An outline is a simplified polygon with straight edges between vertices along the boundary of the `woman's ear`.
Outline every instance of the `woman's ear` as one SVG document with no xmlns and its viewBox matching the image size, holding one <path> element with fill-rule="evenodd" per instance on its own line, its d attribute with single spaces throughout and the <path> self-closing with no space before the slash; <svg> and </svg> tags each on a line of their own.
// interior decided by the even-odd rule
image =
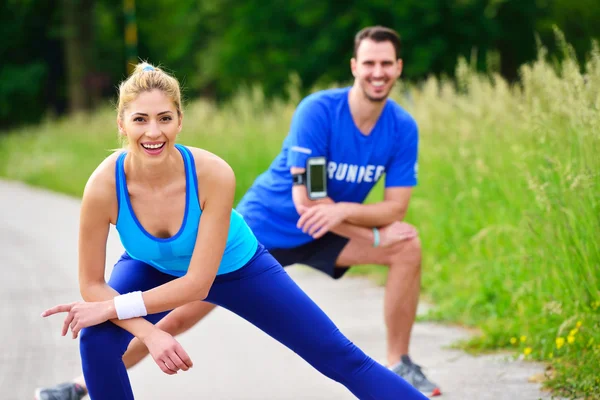
<svg viewBox="0 0 600 400">
<path fill-rule="evenodd" d="M 183 119 L 183 113 L 180 113 L 179 116 L 178 133 L 179 134 L 181 132 Z"/>
<path fill-rule="evenodd" d="M 123 124 L 123 122 L 120 117 L 117 117 L 117 123 L 119 134 L 125 136 L 125 130 Z"/>
</svg>

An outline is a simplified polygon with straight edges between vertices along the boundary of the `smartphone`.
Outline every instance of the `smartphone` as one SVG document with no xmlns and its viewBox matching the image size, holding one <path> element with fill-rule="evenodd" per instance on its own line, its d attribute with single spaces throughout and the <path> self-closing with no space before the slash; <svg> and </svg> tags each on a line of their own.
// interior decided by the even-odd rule
<svg viewBox="0 0 600 400">
<path fill-rule="evenodd" d="M 326 157 L 311 157 L 307 159 L 306 177 L 307 179 L 306 185 L 309 199 L 314 200 L 327 197 L 327 187 L 326 164 Z"/>
</svg>

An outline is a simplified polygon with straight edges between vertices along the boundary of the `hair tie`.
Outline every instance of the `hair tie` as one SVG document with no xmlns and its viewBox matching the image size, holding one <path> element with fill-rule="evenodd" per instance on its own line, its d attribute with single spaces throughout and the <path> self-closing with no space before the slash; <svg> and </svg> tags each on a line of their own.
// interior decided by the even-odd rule
<svg viewBox="0 0 600 400">
<path fill-rule="evenodd" d="M 141 70 L 144 71 L 155 71 L 155 68 L 151 66 L 146 66 Z"/>
</svg>

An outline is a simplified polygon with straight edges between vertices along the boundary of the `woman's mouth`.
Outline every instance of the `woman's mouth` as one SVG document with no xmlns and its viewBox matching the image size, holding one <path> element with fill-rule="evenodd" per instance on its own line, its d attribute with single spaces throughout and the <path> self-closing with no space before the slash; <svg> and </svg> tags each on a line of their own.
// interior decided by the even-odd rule
<svg viewBox="0 0 600 400">
<path fill-rule="evenodd" d="M 165 144 L 165 142 L 155 142 L 151 143 L 142 143 L 141 145 L 145 152 L 151 155 L 157 155 L 161 153 L 164 148 Z"/>
</svg>

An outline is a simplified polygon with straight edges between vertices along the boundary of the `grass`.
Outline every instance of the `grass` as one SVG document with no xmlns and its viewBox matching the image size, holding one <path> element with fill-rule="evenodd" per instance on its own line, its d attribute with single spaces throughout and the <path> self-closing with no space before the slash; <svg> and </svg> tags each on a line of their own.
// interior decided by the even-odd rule
<svg viewBox="0 0 600 400">
<path fill-rule="evenodd" d="M 407 218 L 419 228 L 424 250 L 423 294 L 437 305 L 426 318 L 477 327 L 482 334 L 460 346 L 470 351 L 511 350 L 521 358 L 548 363 L 546 386 L 559 395 L 571 398 L 600 399 L 600 250 L 600 50 L 595 45 L 585 66 L 578 65 L 569 46 L 563 41 L 563 62 L 550 62 L 542 47 L 538 61 L 522 67 L 520 83 L 510 85 L 495 73 L 476 74 L 464 60 L 460 60 L 453 80 L 431 78 L 417 86 L 398 85 L 393 96 L 416 117 L 421 130 L 420 177 Z M 82 115 L 0 135 L 0 176 L 80 197 L 86 179 L 102 158 L 117 145 L 114 111 L 108 107 L 91 115 Z M 218 107 L 202 99 L 188 103 L 181 143 L 199 146 L 219 154 L 233 166 L 238 178 L 237 199 L 278 152 L 299 96 L 287 102 L 267 103 L 258 89 L 243 91 L 226 106 Z M 381 198 L 380 186 L 370 195 L 370 202 Z M 385 276 L 385 268 L 375 269 L 379 281 Z"/>
</svg>

